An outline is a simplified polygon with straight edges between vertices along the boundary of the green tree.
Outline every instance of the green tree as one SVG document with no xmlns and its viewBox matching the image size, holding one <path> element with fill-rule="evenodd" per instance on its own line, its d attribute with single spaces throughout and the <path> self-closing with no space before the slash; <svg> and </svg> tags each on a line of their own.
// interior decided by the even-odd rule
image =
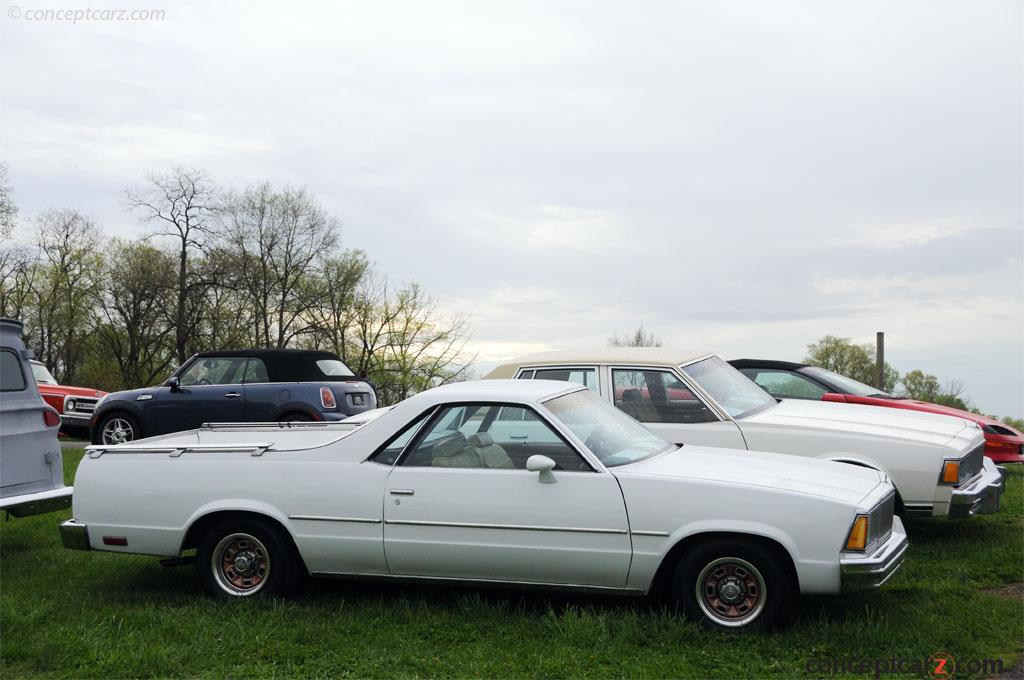
<svg viewBox="0 0 1024 680">
<path fill-rule="evenodd" d="M 823 368 L 854 379 L 869 385 L 876 385 L 876 364 L 873 358 L 873 347 L 869 344 L 856 344 L 849 338 L 826 335 L 814 343 L 808 345 L 805 363 Z M 899 373 L 887 362 L 884 368 L 884 383 L 882 390 L 890 393 L 899 381 Z"/>
<path fill-rule="evenodd" d="M 904 374 L 902 381 L 904 395 L 913 399 L 952 407 L 964 410 L 971 410 L 969 402 L 961 396 L 963 392 L 963 385 L 953 380 L 943 387 L 936 376 L 916 369 Z"/>
</svg>

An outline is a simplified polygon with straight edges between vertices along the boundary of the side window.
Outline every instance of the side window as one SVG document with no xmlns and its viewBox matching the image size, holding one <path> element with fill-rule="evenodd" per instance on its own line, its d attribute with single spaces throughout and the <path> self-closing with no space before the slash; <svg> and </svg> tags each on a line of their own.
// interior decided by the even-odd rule
<svg viewBox="0 0 1024 680">
<path fill-rule="evenodd" d="M 752 377 L 746 373 L 755 383 L 773 396 L 781 398 L 796 398 L 820 400 L 827 390 L 822 386 L 798 373 L 784 370 L 760 370 Z"/>
<path fill-rule="evenodd" d="M 7 392 L 20 391 L 27 388 L 27 382 L 18 355 L 14 352 L 6 349 L 0 352 L 0 391 Z"/>
<path fill-rule="evenodd" d="M 250 357 L 247 361 L 245 368 L 244 376 L 242 380 L 243 383 L 266 383 L 270 382 L 269 375 L 265 364 L 260 358 Z"/>
<path fill-rule="evenodd" d="M 638 421 L 649 423 L 693 423 L 717 421 L 716 416 L 672 372 L 652 369 L 613 369 L 614 405 Z"/>
<path fill-rule="evenodd" d="M 398 434 L 372 455 L 370 456 L 368 460 L 386 465 L 393 465 L 402 452 L 413 438 L 414 438 L 432 411 L 428 411 L 408 425 Z"/>
<path fill-rule="evenodd" d="M 534 370 L 523 370 L 517 379 L 532 379 L 534 374 Z"/>
<path fill-rule="evenodd" d="M 190 365 L 180 377 L 180 386 L 189 386 L 225 384 L 235 384 L 241 381 L 242 375 L 242 369 L 246 361 L 244 357 L 207 357 L 198 359 Z"/>
<path fill-rule="evenodd" d="M 565 381 L 582 385 L 595 392 L 597 391 L 596 368 L 553 368 L 551 369 L 538 369 L 534 371 L 525 371 L 519 378 L 527 378 L 527 373 L 533 374 L 531 379 Z"/>
<path fill-rule="evenodd" d="M 555 461 L 557 470 L 591 470 L 590 466 L 560 435 L 528 408 L 515 405 L 483 404 L 448 406 L 430 423 L 429 428 L 418 440 L 414 448 L 403 459 L 400 465 L 428 467 L 525 470 L 527 459 L 533 455 L 545 455 Z"/>
</svg>

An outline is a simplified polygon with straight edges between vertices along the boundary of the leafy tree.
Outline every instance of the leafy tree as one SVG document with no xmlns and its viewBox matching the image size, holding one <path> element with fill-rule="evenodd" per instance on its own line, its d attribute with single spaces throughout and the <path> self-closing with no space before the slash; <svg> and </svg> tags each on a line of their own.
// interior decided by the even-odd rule
<svg viewBox="0 0 1024 680">
<path fill-rule="evenodd" d="M 963 384 L 951 380 L 944 389 L 935 375 L 925 373 L 918 369 L 914 369 L 902 377 L 903 394 L 913 399 L 952 407 L 964 410 L 971 410 L 968 402 L 960 396 L 963 392 Z"/>
<path fill-rule="evenodd" d="M 630 334 L 625 334 L 620 337 L 616 332 L 608 341 L 608 346 L 613 347 L 661 347 L 662 343 L 661 339 L 656 337 L 653 333 L 646 332 L 642 321 L 639 326 Z"/>
<path fill-rule="evenodd" d="M 805 363 L 823 368 L 870 385 L 875 385 L 877 376 L 876 364 L 873 357 L 873 347 L 869 344 L 856 344 L 849 338 L 827 335 L 807 346 L 807 354 L 804 360 Z M 899 380 L 899 374 L 887 361 L 884 368 L 884 384 L 882 390 L 891 393 Z"/>
</svg>

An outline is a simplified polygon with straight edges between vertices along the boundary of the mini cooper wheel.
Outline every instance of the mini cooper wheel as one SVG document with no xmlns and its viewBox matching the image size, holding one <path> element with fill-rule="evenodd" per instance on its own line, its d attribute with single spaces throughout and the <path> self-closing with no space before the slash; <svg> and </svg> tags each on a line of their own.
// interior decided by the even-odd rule
<svg viewBox="0 0 1024 680">
<path fill-rule="evenodd" d="M 779 622 L 788 606 L 794 590 L 790 576 L 780 563 L 780 558 L 762 544 L 728 539 L 707 542 L 688 552 L 677 565 L 673 585 L 674 598 L 688 616 L 709 627 L 736 631 L 750 628 L 767 627 Z"/>
<path fill-rule="evenodd" d="M 97 444 L 112 445 L 129 443 L 142 437 L 141 429 L 134 418 L 124 413 L 112 413 L 101 420 L 98 429 Z"/>
<path fill-rule="evenodd" d="M 196 564 L 202 584 L 212 595 L 225 599 L 241 598 L 295 591 L 302 575 L 302 569 L 287 538 L 274 526 L 257 520 L 239 519 L 219 523 L 206 532 L 197 551 Z"/>
</svg>

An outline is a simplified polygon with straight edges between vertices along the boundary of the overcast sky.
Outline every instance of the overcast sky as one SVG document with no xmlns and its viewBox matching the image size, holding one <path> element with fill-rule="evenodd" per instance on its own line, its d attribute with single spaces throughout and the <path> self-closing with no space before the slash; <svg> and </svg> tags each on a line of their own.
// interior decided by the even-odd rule
<svg viewBox="0 0 1024 680">
<path fill-rule="evenodd" d="M 470 312 L 482 371 L 517 353 L 576 345 L 599 345 L 642 322 L 669 345 L 741 356 L 800 360 L 808 343 L 829 332 L 872 343 L 876 329 L 889 332 L 888 359 L 901 372 L 917 367 L 965 384 L 972 401 L 988 412 L 1024 416 L 1024 172 L 1022 168 L 1022 2 L 1005 0 L 889 2 L 415 2 L 294 4 L 118 3 L 116 8 L 164 10 L 163 21 L 29 21 L 28 13 L 76 5 L 9 2 L 0 23 L 0 160 L 6 160 L 23 220 L 49 207 L 77 206 L 114 234 L 129 235 L 141 229 L 120 207 L 121 191 L 148 170 L 184 163 L 204 167 L 222 183 L 239 186 L 261 179 L 308 186 L 342 222 L 344 245 L 365 249 L 381 270 L 398 280 L 420 282 L 449 309 Z M 901 345 L 897 339 L 994 374 L 971 370 Z"/>
</svg>

